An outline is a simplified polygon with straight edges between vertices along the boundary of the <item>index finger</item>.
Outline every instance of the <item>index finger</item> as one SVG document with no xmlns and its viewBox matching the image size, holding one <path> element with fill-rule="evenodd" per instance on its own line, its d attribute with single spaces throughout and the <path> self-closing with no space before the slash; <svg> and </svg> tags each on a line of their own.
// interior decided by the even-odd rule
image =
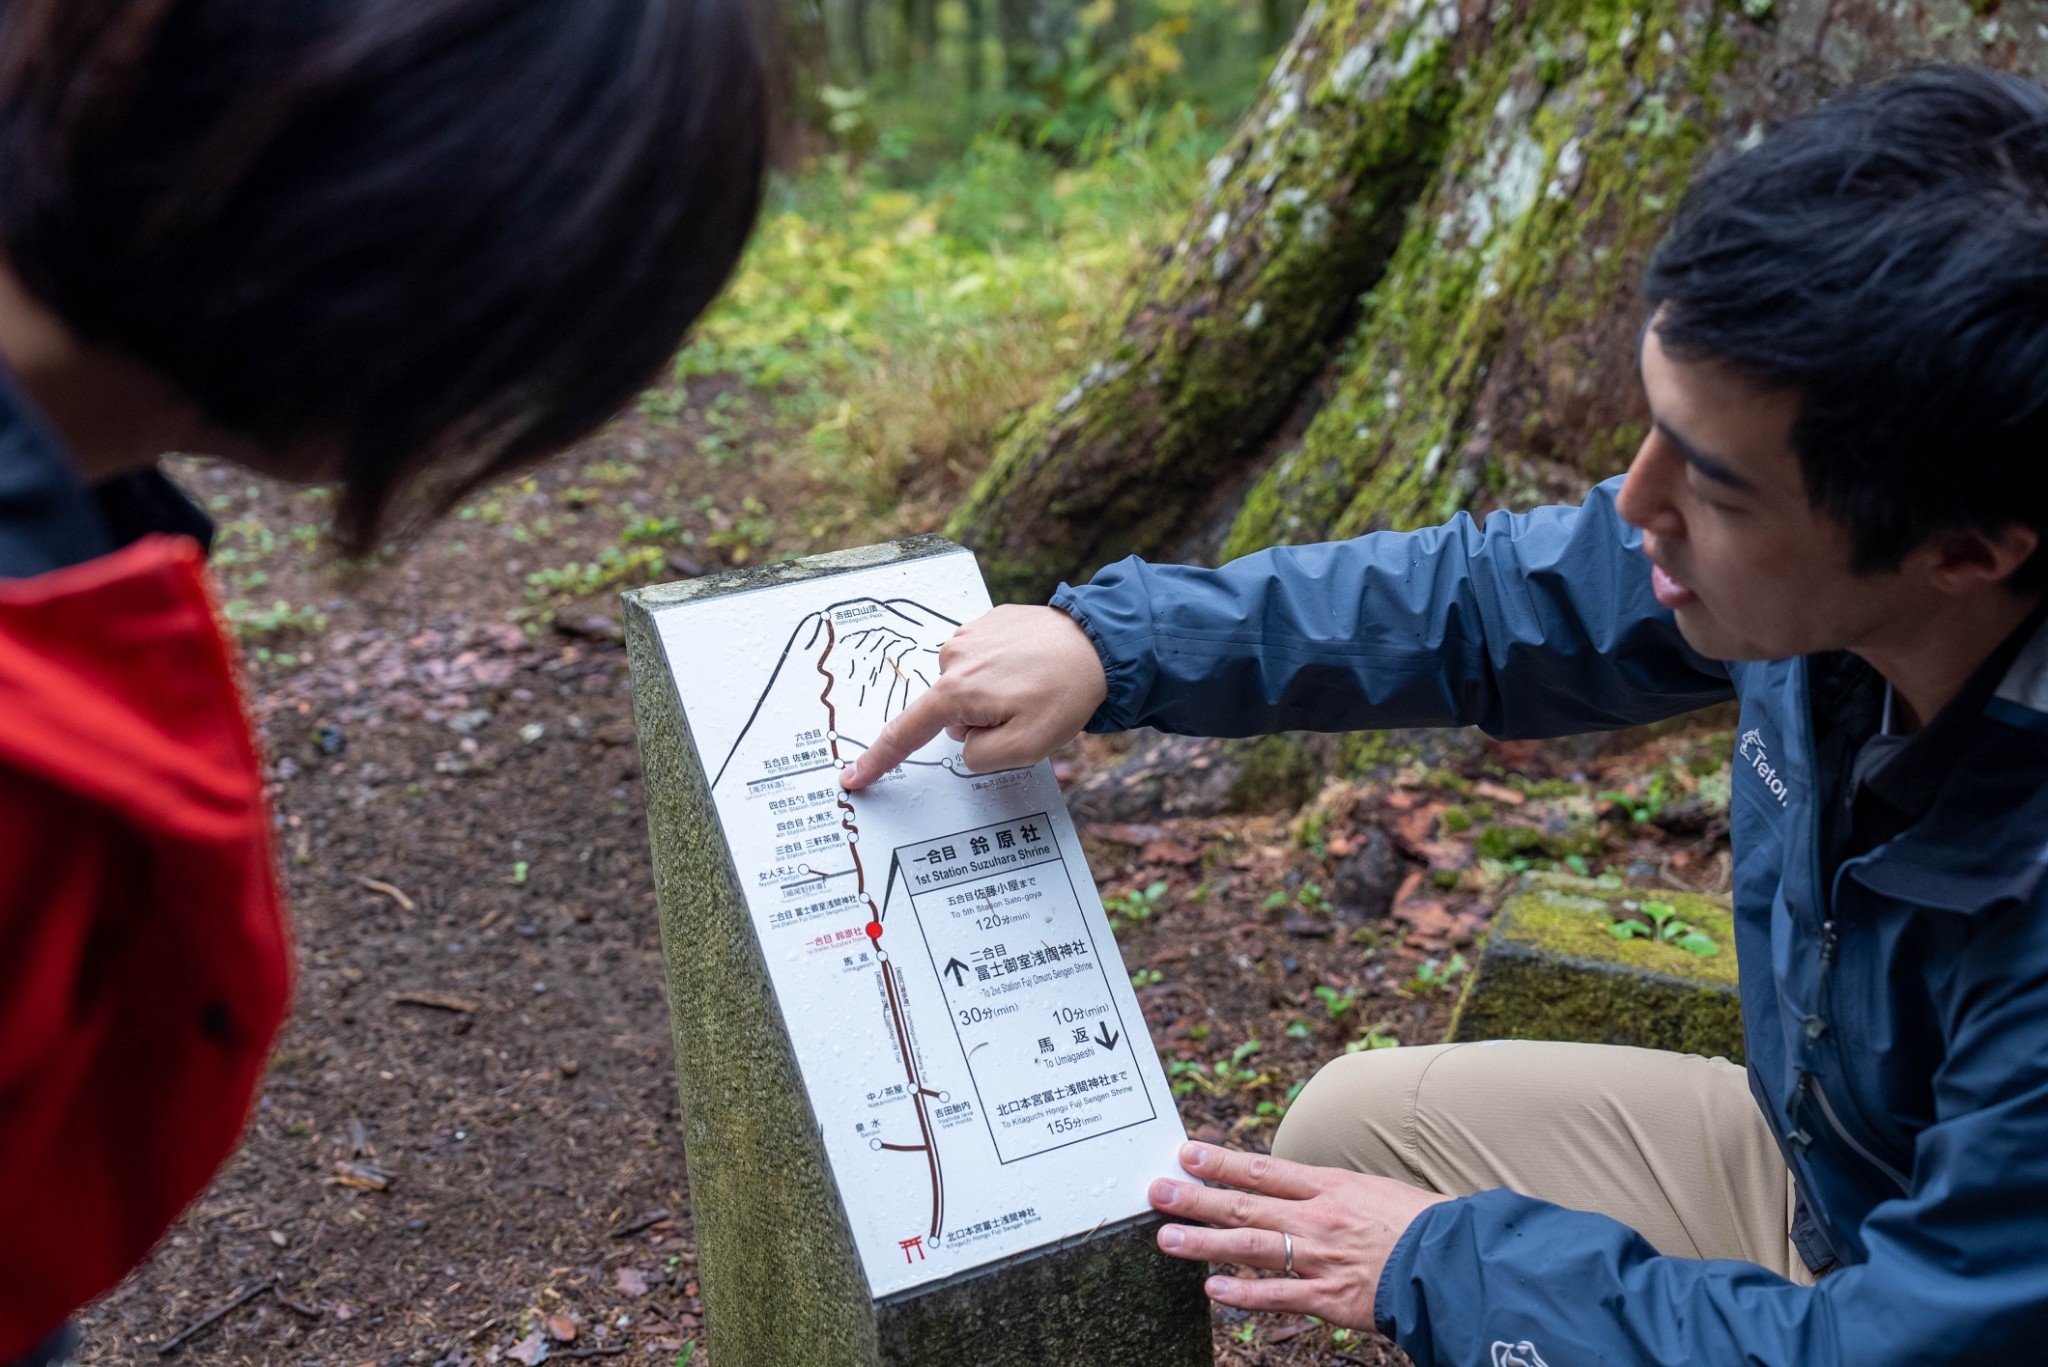
<svg viewBox="0 0 2048 1367">
<path fill-rule="evenodd" d="M 863 753 L 841 771 L 840 779 L 843 789 L 858 790 L 885 774 L 920 749 L 955 719 L 950 712 L 950 694 L 940 685 L 934 685 L 883 727 Z"/>
<path fill-rule="evenodd" d="M 1182 1147 L 1180 1158 L 1184 1170 L 1201 1179 L 1285 1199 L 1304 1200 L 1321 1194 L 1326 1185 L 1316 1168 L 1263 1154 L 1240 1152 L 1198 1142 L 1189 1142 Z"/>
</svg>

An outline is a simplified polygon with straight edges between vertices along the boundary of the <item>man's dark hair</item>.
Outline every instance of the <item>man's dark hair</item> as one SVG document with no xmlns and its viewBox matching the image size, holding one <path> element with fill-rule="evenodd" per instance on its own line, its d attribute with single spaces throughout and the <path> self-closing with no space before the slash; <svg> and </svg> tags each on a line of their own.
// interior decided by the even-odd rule
<svg viewBox="0 0 2048 1367">
<path fill-rule="evenodd" d="M 1812 504 L 1850 530 L 1858 573 L 1888 572 L 1933 534 L 1966 528 L 1994 534 L 2017 521 L 2048 535 L 2048 89 L 2016 77 L 1975 68 L 1929 67 L 1847 92 L 1785 125 L 1696 180 L 1648 270 L 1646 291 L 1662 344 L 1679 359 L 1720 361 L 1759 385 L 1796 391 L 1802 402 L 1792 437 Z M 2011 581 L 2023 591 L 2048 584 L 2048 554 L 2037 553 Z"/>
<path fill-rule="evenodd" d="M 746 0 L 0 0 L 0 243 L 27 287 L 83 337 L 139 359 L 196 401 L 216 426 L 273 445 L 324 439 L 343 450 L 341 532 L 364 546 L 397 503 L 437 512 L 481 481 L 563 447 L 604 421 L 655 375 L 731 273 L 758 209 L 770 124 L 764 50 Z"/>
</svg>

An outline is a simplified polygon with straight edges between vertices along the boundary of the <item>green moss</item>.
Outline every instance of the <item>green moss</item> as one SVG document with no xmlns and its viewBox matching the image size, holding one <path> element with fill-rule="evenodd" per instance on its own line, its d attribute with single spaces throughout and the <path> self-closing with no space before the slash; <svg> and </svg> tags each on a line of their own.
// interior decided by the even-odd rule
<svg viewBox="0 0 2048 1367">
<path fill-rule="evenodd" d="M 1524 1038 L 1626 1044 L 1743 1059 L 1732 915 L 1722 899 L 1622 888 L 1606 882 L 1542 874 L 1505 905 L 1451 1025 L 1450 1039 Z M 1676 914 L 1709 934 L 1723 950 L 1709 959 L 1649 939 L 1617 940 L 1610 931 L 1619 904 L 1651 898 L 1674 905 Z"/>
<path fill-rule="evenodd" d="M 1242 743 L 1241 756 L 1243 770 L 1230 789 L 1224 805 L 1227 810 L 1251 812 L 1277 812 L 1299 807 L 1313 796 L 1322 778 L 1322 767 L 1304 747 L 1285 736 L 1273 735 Z"/>
<path fill-rule="evenodd" d="M 1442 176 L 1418 207 L 1385 275 L 1369 295 L 1344 380 L 1296 447 L 1281 458 L 1248 496 L 1225 546 L 1226 558 L 1270 545 L 1436 522 L 1483 494 L 1512 496 L 1530 433 L 1492 430 L 1484 387 L 1503 367 L 1538 378 L 1555 365 L 1549 350 L 1597 322 L 1641 264 L 1706 143 L 1712 77 L 1731 62 L 1734 49 L 1713 9 L 1684 0 L 1634 4 L 1613 0 L 1535 5 L 1497 32 L 1486 62 L 1476 64 L 1452 125 L 1464 130 L 1446 151 Z M 1569 455 L 1591 479 L 1613 472 L 1641 436 L 1638 424 L 1593 434 Z"/>
<path fill-rule="evenodd" d="M 1512 930 L 1502 932 L 1550 953 L 1576 959 L 1609 963 L 1632 969 L 1732 987 L 1737 983 L 1732 913 L 1725 899 L 1660 890 L 1606 888 L 1597 882 L 1560 875 L 1540 875 L 1503 910 L 1511 913 Z M 1653 901 L 1670 904 L 1678 917 L 1704 932 L 1722 948 L 1722 953 L 1708 958 L 1648 939 L 1617 940 L 1609 929 L 1621 904 Z"/>
<path fill-rule="evenodd" d="M 1417 761 L 1421 752 L 1420 747 L 1389 732 L 1362 732 L 1347 734 L 1340 738 L 1331 771 L 1339 778 L 1368 778 Z"/>
</svg>

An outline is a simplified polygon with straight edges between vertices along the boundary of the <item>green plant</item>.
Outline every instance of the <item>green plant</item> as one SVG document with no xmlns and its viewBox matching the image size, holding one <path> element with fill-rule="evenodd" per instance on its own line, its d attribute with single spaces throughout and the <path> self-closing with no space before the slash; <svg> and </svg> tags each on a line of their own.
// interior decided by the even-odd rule
<svg viewBox="0 0 2048 1367">
<path fill-rule="evenodd" d="M 1202 1061 L 1175 1059 L 1167 1061 L 1167 1070 L 1172 1094 L 1177 1097 L 1184 1097 L 1198 1090 L 1213 1094 L 1217 1089 L 1211 1081 L 1208 1067 Z"/>
<path fill-rule="evenodd" d="M 1104 904 L 1114 928 L 1121 922 L 1143 922 L 1149 920 L 1160 908 L 1168 892 L 1168 884 L 1163 881 L 1153 881 L 1142 889 L 1133 889 L 1105 900 Z"/>
<path fill-rule="evenodd" d="M 1164 976 L 1161 970 L 1154 968 L 1141 968 L 1131 973 L 1130 978 L 1134 988 L 1142 989 L 1158 985 L 1164 981 Z"/>
<path fill-rule="evenodd" d="M 1432 991 L 1446 987 L 1467 971 L 1468 965 L 1462 953 L 1454 952 L 1446 962 L 1432 957 L 1424 960 L 1415 971 L 1412 986 L 1418 991 Z"/>
<path fill-rule="evenodd" d="M 1668 772 L 1658 772 L 1642 785 L 1639 793 L 1617 790 L 1604 790 L 1596 794 L 1596 801 L 1613 804 L 1624 812 L 1632 823 L 1641 824 L 1654 821 L 1679 793 L 1678 786 Z"/>
<path fill-rule="evenodd" d="M 1247 1062 L 1264 1049 L 1262 1042 L 1254 1038 L 1246 1040 L 1235 1048 L 1227 1058 L 1216 1061 L 1213 1071 L 1218 1082 L 1226 1086 L 1247 1087 L 1266 1080 L 1266 1075 L 1262 1070 L 1249 1066 Z"/>
<path fill-rule="evenodd" d="M 1385 1022 L 1376 1022 L 1357 1038 L 1346 1044 L 1344 1052 L 1348 1054 L 1365 1051 L 1400 1047 L 1400 1041 L 1392 1035 L 1390 1026 Z"/>
<path fill-rule="evenodd" d="M 736 278 L 676 359 L 673 382 L 643 396 L 642 412 L 673 422 L 690 403 L 691 380 L 738 386 L 736 397 L 760 406 L 766 426 L 788 436 L 776 443 L 824 481 L 848 525 L 896 512 L 906 476 L 918 461 L 975 461 L 1003 416 L 1030 402 L 1070 358 L 1142 244 L 1169 240 L 1222 133 L 1189 115 L 1145 119 L 1076 160 L 986 133 L 909 185 L 897 182 L 885 168 L 834 155 L 773 186 L 760 227 Z M 727 459 L 741 436 L 713 400 L 704 407 L 700 447 L 707 461 Z M 867 114 L 873 103 L 861 99 L 842 112 Z"/>
<path fill-rule="evenodd" d="M 1671 944 L 1701 957 L 1715 957 L 1721 948 L 1710 936 L 1677 916 L 1675 907 L 1665 902 L 1649 901 L 1641 903 L 1625 902 L 1618 905 L 1622 912 L 1639 911 L 1647 920 L 1638 920 L 1625 915 L 1616 918 L 1609 927 L 1611 932 L 1618 940 L 1645 938 Z"/>
<path fill-rule="evenodd" d="M 225 604 L 222 611 L 237 638 L 245 641 L 260 640 L 279 635 L 301 632 L 317 633 L 325 629 L 328 619 L 324 613 L 310 605 L 296 607 L 283 600 L 277 600 L 267 607 L 258 606 L 244 599 L 235 599 Z"/>
<path fill-rule="evenodd" d="M 629 514 L 627 524 L 617 533 L 617 539 L 621 545 L 642 544 L 694 544 L 694 534 L 681 532 L 678 518 L 639 517 Z"/>
<path fill-rule="evenodd" d="M 600 550 L 596 559 L 528 573 L 526 596 L 533 603 L 561 603 L 594 596 L 622 586 L 644 582 L 658 576 L 664 568 L 665 556 L 658 547 L 641 546 L 628 549 L 607 545 Z"/>
<path fill-rule="evenodd" d="M 741 512 L 737 515 L 728 515 L 713 507 L 706 514 L 714 529 L 705 537 L 705 544 L 715 551 L 722 552 L 733 565 L 745 565 L 768 547 L 775 536 L 775 523 L 765 506 L 758 498 L 748 495 L 742 499 Z"/>
<path fill-rule="evenodd" d="M 1321 884 L 1312 882 L 1305 882 L 1291 895 L 1284 890 L 1275 891 L 1263 900 L 1262 907 L 1268 911 L 1280 910 L 1292 903 L 1309 914 L 1330 915 L 1334 909 L 1333 903 L 1325 896 Z"/>
<path fill-rule="evenodd" d="M 1355 985 L 1340 992 L 1326 985 L 1317 985 L 1312 989 L 1313 995 L 1323 1003 L 1328 1019 L 1333 1022 L 1339 1021 L 1356 1003 L 1358 991 Z"/>
</svg>

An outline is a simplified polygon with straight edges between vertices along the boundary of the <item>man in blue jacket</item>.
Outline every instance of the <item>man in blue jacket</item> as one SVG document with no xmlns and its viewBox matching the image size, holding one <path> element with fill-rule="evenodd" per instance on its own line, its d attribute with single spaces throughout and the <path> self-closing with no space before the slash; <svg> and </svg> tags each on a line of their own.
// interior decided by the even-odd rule
<svg viewBox="0 0 2048 1367">
<path fill-rule="evenodd" d="M 1229 1306 L 1301 1312 L 1392 1334 L 1421 1367 L 1707 1362 L 1863 1366 L 2039 1362 L 2048 1332 L 2048 638 L 2048 90 L 2010 77 L 1950 67 L 1843 94 L 1700 179 L 1649 269 L 1641 371 L 1653 423 L 1626 477 L 1597 487 L 1583 505 L 1253 555 L 1215 571 L 1123 561 L 1043 608 L 1005 607 L 962 629 L 942 654 L 944 676 L 844 777 L 859 788 L 946 727 L 979 769 L 1036 760 L 1078 731 L 1150 726 L 1198 735 L 1473 723 L 1498 736 L 1544 736 L 1644 723 L 1734 696 L 1741 704 L 1731 815 L 1747 1066 L 1603 1046 L 1504 1043 L 1364 1053 L 1326 1067 L 1291 1110 L 1270 1158 L 1188 1145 L 1189 1183 L 1157 1183 L 1161 1247 L 1181 1256 L 1294 1276 L 1211 1278 L 1210 1295 Z"/>
</svg>

